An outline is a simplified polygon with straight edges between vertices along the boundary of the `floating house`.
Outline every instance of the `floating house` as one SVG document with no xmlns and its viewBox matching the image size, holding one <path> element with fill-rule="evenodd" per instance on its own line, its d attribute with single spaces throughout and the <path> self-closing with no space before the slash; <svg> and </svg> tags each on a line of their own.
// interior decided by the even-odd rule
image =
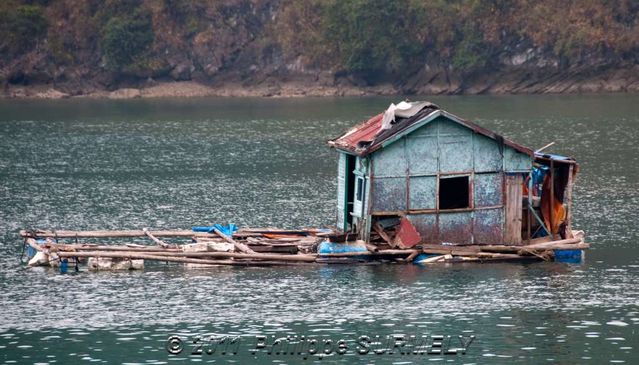
<svg viewBox="0 0 639 365">
<path fill-rule="evenodd" d="M 398 234 L 406 225 L 414 227 L 418 238 L 410 240 L 408 247 L 421 243 L 464 245 L 498 244 L 519 245 L 543 235 L 550 235 L 554 238 L 572 238 L 570 225 L 572 185 L 578 167 L 573 159 L 555 155 L 542 154 L 450 113 L 429 102 L 402 102 L 397 105 L 392 104 L 387 110 L 358 125 L 328 143 L 339 152 L 337 183 L 337 228 L 343 231 L 356 234 L 359 239 L 369 242 L 380 236 L 391 245 L 392 233 Z"/>
<path fill-rule="evenodd" d="M 188 230 L 128 230 L 106 231 L 28 230 L 21 231 L 30 266 L 55 266 L 63 273 L 85 264 L 89 270 L 126 270 L 143 268 L 145 261 L 170 262 L 198 267 L 216 265 L 271 265 L 353 263 L 372 260 L 424 264 L 455 262 L 511 260 L 546 260 L 580 262 L 582 250 L 588 248 L 581 231 L 573 231 L 571 225 L 572 189 L 578 166 L 574 159 L 532 150 L 452 114 L 429 102 L 400 102 L 328 143 L 339 152 L 337 196 L 337 229 L 311 228 L 292 230 L 272 228 L 238 228 L 233 225 L 195 226 Z M 105 238 L 142 238 L 150 240 L 148 245 L 132 244 L 119 245 L 89 242 L 84 240 Z M 187 242 L 177 243 L 179 238 L 187 238 Z"/>
</svg>

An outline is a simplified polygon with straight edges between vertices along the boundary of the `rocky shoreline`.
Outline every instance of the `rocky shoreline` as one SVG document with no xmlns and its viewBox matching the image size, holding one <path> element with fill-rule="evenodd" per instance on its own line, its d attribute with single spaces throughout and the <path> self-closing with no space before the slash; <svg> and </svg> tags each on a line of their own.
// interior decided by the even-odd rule
<svg viewBox="0 0 639 365">
<path fill-rule="evenodd" d="M 522 70 L 484 75 L 475 75 L 463 80 L 458 77 L 452 77 L 443 72 L 430 73 L 424 72 L 416 76 L 411 83 L 398 86 L 388 83 L 371 86 L 361 86 L 351 80 L 341 79 L 333 79 L 326 82 L 313 77 L 304 78 L 294 81 L 282 81 L 274 80 L 257 84 L 237 82 L 228 82 L 211 85 L 204 82 L 192 81 L 156 81 L 109 90 L 96 88 L 88 90 L 74 90 L 66 85 L 54 86 L 50 84 L 30 85 L 14 85 L 6 84 L 0 94 L 0 98 L 35 99 L 91 98 L 108 99 L 220 97 L 322 97 L 388 95 L 464 95 L 490 94 L 494 95 L 507 94 L 559 94 L 639 92 L 639 65 L 633 67 L 596 73 L 571 70 L 572 71 L 547 73 Z"/>
</svg>

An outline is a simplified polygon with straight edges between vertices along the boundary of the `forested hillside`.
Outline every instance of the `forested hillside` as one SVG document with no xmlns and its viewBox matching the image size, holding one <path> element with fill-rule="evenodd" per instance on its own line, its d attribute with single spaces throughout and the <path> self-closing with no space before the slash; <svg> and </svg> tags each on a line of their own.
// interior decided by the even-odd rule
<svg viewBox="0 0 639 365">
<path fill-rule="evenodd" d="M 0 5 L 0 80 L 7 95 L 15 87 L 45 85 L 70 95 L 128 87 L 142 88 L 166 82 L 191 80 L 212 87 L 234 85 L 249 89 L 253 87 L 276 94 L 287 84 L 300 85 L 296 90 L 311 94 L 318 88 L 330 93 L 358 90 L 391 93 L 462 93 L 634 91 L 639 90 L 639 1 L 631 0 L 316 0 L 1 0 Z"/>
</svg>

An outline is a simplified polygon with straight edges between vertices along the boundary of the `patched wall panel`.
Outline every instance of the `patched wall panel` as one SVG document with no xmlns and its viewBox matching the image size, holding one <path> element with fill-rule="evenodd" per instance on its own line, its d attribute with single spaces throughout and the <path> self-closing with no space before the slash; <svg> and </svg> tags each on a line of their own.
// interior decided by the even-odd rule
<svg viewBox="0 0 639 365">
<path fill-rule="evenodd" d="M 410 137 L 422 137 L 422 136 L 426 137 L 430 136 L 432 137 L 436 137 L 438 133 L 438 122 L 436 121 L 432 121 L 422 126 L 410 133 Z"/>
<path fill-rule="evenodd" d="M 396 211 L 406 211 L 407 189 L 407 185 L 406 178 L 383 178 L 375 177 L 373 180 L 373 212 Z"/>
<path fill-rule="evenodd" d="M 373 172 L 376 177 L 383 177 L 385 176 L 390 177 L 405 176 L 407 172 L 407 160 L 404 151 L 405 138 L 403 138 L 374 153 L 373 157 L 374 161 Z"/>
<path fill-rule="evenodd" d="M 481 244 L 499 244 L 503 243 L 503 208 L 498 208 L 494 209 L 487 209 L 477 210 L 474 212 L 473 227 L 474 243 Z"/>
<path fill-rule="evenodd" d="M 424 176 L 422 177 L 409 177 L 409 209 L 413 210 L 422 209 L 436 209 L 436 176 Z"/>
<path fill-rule="evenodd" d="M 411 135 L 406 140 L 406 156 L 408 160 L 408 167 L 410 175 L 421 174 L 436 174 L 438 169 L 438 162 L 437 157 L 438 149 L 436 137 L 415 137 Z"/>
<path fill-rule="evenodd" d="M 438 117 L 436 121 L 438 128 L 438 132 L 440 136 L 453 135 L 470 136 L 473 132 L 466 127 L 461 125 L 456 122 L 449 119 L 445 117 Z"/>
<path fill-rule="evenodd" d="M 420 233 L 423 243 L 438 243 L 437 236 L 436 214 L 412 214 L 407 216 L 411 223 L 415 226 L 416 230 Z"/>
<path fill-rule="evenodd" d="M 467 136 L 450 136 L 448 137 L 440 136 L 439 140 L 440 162 L 440 172 L 444 173 L 457 172 L 466 172 L 472 170 L 472 147 L 470 134 Z"/>
<path fill-rule="evenodd" d="M 484 174 L 474 174 L 474 207 L 482 207 L 502 205 L 503 201 L 502 174 L 500 173 L 488 173 Z"/>
<path fill-rule="evenodd" d="M 481 135 L 480 134 L 473 135 L 474 163 L 474 168 L 475 172 L 501 171 L 503 167 L 502 154 L 501 154 L 499 145 L 496 141 Z"/>
<path fill-rule="evenodd" d="M 532 165 L 532 160 L 530 156 L 526 154 L 521 153 L 511 148 L 508 147 L 504 149 L 504 167 L 505 171 L 512 172 L 526 172 L 530 170 Z"/>
<path fill-rule="evenodd" d="M 461 212 L 457 213 L 444 213 L 439 215 L 439 242 L 462 243 L 471 243 L 472 237 L 472 221 L 471 216 L 472 212 Z"/>
</svg>

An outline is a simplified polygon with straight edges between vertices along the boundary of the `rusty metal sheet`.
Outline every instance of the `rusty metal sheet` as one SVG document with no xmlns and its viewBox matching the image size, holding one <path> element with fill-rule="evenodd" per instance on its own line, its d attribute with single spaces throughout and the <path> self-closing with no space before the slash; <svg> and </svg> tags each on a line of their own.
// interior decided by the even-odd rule
<svg viewBox="0 0 639 365">
<path fill-rule="evenodd" d="M 474 243 L 483 244 L 499 244 L 503 243 L 503 208 L 498 208 L 494 209 L 486 209 L 476 210 L 474 214 L 473 227 Z"/>
<path fill-rule="evenodd" d="M 406 209 L 407 191 L 407 185 L 406 178 L 383 178 L 375 177 L 373 180 L 373 212 L 386 212 L 405 211 Z"/>
<path fill-rule="evenodd" d="M 430 209 L 436 209 L 436 186 L 437 176 L 421 176 L 419 177 L 409 177 L 409 207 L 411 210 Z"/>
<path fill-rule="evenodd" d="M 388 130 L 380 131 L 382 118 L 383 114 L 379 114 L 372 118 L 356 126 L 340 136 L 334 139 L 329 141 L 329 145 L 339 149 L 345 150 L 362 156 L 373 152 L 379 149 L 384 145 L 391 142 L 406 133 L 410 133 L 414 130 L 413 125 L 421 123 L 431 123 L 434 121 L 446 120 L 476 133 L 501 142 L 515 150 L 533 157 L 534 153 L 531 149 L 518 144 L 474 123 L 470 122 L 443 110 L 434 105 L 430 105 L 414 116 L 406 119 L 401 120 Z M 446 125 L 443 135 L 448 133 Z"/>
<path fill-rule="evenodd" d="M 421 237 L 419 233 L 411 222 L 406 218 L 401 218 L 399 228 L 395 237 L 394 242 L 398 247 L 403 248 L 411 248 L 421 242 Z"/>
<path fill-rule="evenodd" d="M 406 157 L 408 161 L 408 166 L 409 174 L 413 175 L 418 174 L 436 174 L 438 169 L 438 155 L 437 137 L 417 137 L 411 136 L 406 139 Z"/>
<path fill-rule="evenodd" d="M 472 239 L 472 212 L 457 212 L 455 213 L 440 213 L 439 218 L 439 242 L 462 243 L 471 243 Z"/>
<path fill-rule="evenodd" d="M 400 140 L 379 151 L 375 152 L 372 156 L 374 173 L 376 177 L 392 177 L 403 176 L 407 174 L 407 164 L 404 146 L 404 140 Z"/>
<path fill-rule="evenodd" d="M 484 207 L 502 205 L 503 203 L 502 174 L 500 173 L 488 173 L 484 174 L 474 174 L 474 190 L 473 194 L 475 207 Z"/>
<path fill-rule="evenodd" d="M 437 234 L 436 214 L 430 213 L 432 214 L 411 214 L 406 216 L 411 222 L 416 229 L 420 233 L 423 243 L 438 243 Z"/>
<path fill-rule="evenodd" d="M 440 171 L 441 173 L 472 171 L 472 152 L 471 135 L 465 136 L 439 136 L 439 148 L 440 154 L 439 159 Z"/>
<path fill-rule="evenodd" d="M 367 142 L 373 141 L 376 135 L 380 130 L 383 113 L 380 113 L 364 122 L 357 125 L 341 136 L 334 140 L 337 144 L 349 149 L 354 150 L 357 148 L 360 142 Z"/>
<path fill-rule="evenodd" d="M 482 172 L 501 171 L 503 167 L 503 163 L 502 156 L 498 142 L 482 135 L 477 134 L 473 136 L 473 148 L 474 170 L 476 172 Z"/>
</svg>

